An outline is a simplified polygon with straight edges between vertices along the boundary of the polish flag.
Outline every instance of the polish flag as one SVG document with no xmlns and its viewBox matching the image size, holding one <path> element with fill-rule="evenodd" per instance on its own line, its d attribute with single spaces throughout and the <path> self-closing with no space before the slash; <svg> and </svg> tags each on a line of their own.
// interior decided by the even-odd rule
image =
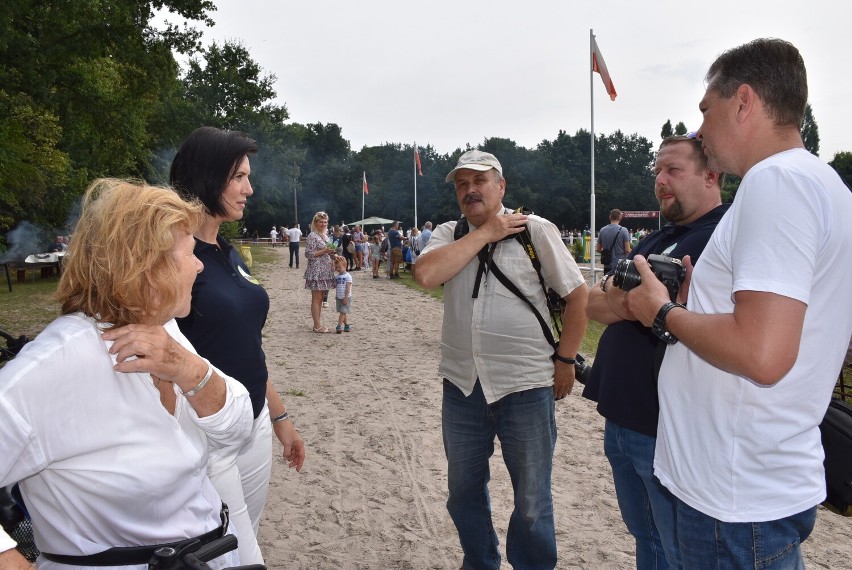
<svg viewBox="0 0 852 570">
<path fill-rule="evenodd" d="M 414 157 L 417 170 L 418 174 L 423 177 L 421 162 L 419 152 L 415 144 L 414 151 Z"/>
<path fill-rule="evenodd" d="M 364 194 L 368 194 L 368 185 L 366 179 L 366 174 L 364 170 L 363 177 L 363 192 Z"/>
<path fill-rule="evenodd" d="M 592 71 L 600 74 L 606 90 L 609 95 L 611 100 L 615 101 L 617 94 L 603 58 L 596 41 L 592 36 Z"/>
</svg>

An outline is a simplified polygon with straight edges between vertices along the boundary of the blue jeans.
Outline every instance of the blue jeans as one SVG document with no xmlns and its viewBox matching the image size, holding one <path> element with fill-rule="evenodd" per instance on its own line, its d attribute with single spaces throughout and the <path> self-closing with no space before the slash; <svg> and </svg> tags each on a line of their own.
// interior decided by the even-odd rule
<svg viewBox="0 0 852 570">
<path fill-rule="evenodd" d="M 456 527 L 464 554 L 463 567 L 470 570 L 499 569 L 501 561 L 496 533 L 492 523 L 488 483 L 490 479 L 489 458 L 493 455 L 495 435 L 500 440 L 504 460 L 511 478 L 514 494 L 514 508 L 508 526 L 506 549 L 508 561 L 516 569 L 553 569 L 557 561 L 557 555 L 551 484 L 552 463 L 556 439 L 555 406 L 552 387 L 536 388 L 507 395 L 497 402 L 487 405 L 479 381 L 467 399 L 455 385 L 444 380 L 442 418 L 444 447 L 448 462 L 448 511 Z"/>
<path fill-rule="evenodd" d="M 772 521 L 752 523 L 725 523 L 695 510 L 677 498 L 677 529 L 684 567 L 688 569 L 775 570 L 801 570 L 805 568 L 800 546 L 809 535 L 814 527 L 816 515 L 816 506 L 789 517 Z"/>
<path fill-rule="evenodd" d="M 623 521 L 636 542 L 636 570 L 651 570 L 681 567 L 675 523 L 675 497 L 664 487 L 653 473 L 653 466 L 656 438 L 623 427 L 606 419 L 604 435 L 604 449 L 611 466 L 618 501 Z"/>
</svg>

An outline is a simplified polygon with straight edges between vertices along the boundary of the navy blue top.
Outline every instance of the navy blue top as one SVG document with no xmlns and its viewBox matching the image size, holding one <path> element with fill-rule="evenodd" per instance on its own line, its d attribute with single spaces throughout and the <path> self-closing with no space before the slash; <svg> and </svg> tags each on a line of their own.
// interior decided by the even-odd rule
<svg viewBox="0 0 852 570">
<path fill-rule="evenodd" d="M 402 248 L 402 234 L 399 230 L 390 229 L 387 235 L 389 242 L 391 248 Z"/>
<path fill-rule="evenodd" d="M 269 307 L 269 297 L 261 285 L 254 279 L 237 251 L 221 237 L 217 237 L 217 244 L 213 245 L 196 239 L 194 252 L 204 265 L 203 271 L 197 276 L 192 289 L 191 311 L 187 317 L 177 319 L 179 328 L 201 355 L 226 374 L 240 381 L 249 392 L 255 419 L 263 409 L 268 375 L 262 344 L 261 331 L 265 323 Z"/>
<path fill-rule="evenodd" d="M 655 358 L 659 341 L 649 328 L 636 321 L 620 321 L 607 326 L 600 339 L 591 374 L 582 396 L 598 402 L 598 413 L 622 427 L 651 436 L 656 436 L 659 410 L 655 369 Z M 726 204 L 715 208 L 691 224 L 680 226 L 670 223 L 642 239 L 628 256 L 658 254 L 679 258 L 689 255 L 694 266 L 717 224 L 730 205 Z"/>
</svg>

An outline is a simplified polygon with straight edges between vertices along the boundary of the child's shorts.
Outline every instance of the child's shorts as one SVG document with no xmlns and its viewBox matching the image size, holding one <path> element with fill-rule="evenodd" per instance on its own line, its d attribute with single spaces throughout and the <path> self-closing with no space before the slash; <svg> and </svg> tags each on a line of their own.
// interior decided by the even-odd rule
<svg viewBox="0 0 852 570">
<path fill-rule="evenodd" d="M 352 298 L 350 297 L 346 305 L 343 304 L 343 299 L 336 299 L 336 312 L 343 314 L 349 314 L 352 303 Z"/>
</svg>

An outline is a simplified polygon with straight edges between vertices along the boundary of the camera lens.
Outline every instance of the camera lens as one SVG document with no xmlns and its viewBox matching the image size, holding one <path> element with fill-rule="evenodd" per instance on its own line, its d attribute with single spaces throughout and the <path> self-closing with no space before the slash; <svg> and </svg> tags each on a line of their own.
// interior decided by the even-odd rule
<svg viewBox="0 0 852 570">
<path fill-rule="evenodd" d="M 623 259 L 619 260 L 613 273 L 613 284 L 626 292 L 641 284 L 641 278 L 632 261 Z"/>
</svg>

